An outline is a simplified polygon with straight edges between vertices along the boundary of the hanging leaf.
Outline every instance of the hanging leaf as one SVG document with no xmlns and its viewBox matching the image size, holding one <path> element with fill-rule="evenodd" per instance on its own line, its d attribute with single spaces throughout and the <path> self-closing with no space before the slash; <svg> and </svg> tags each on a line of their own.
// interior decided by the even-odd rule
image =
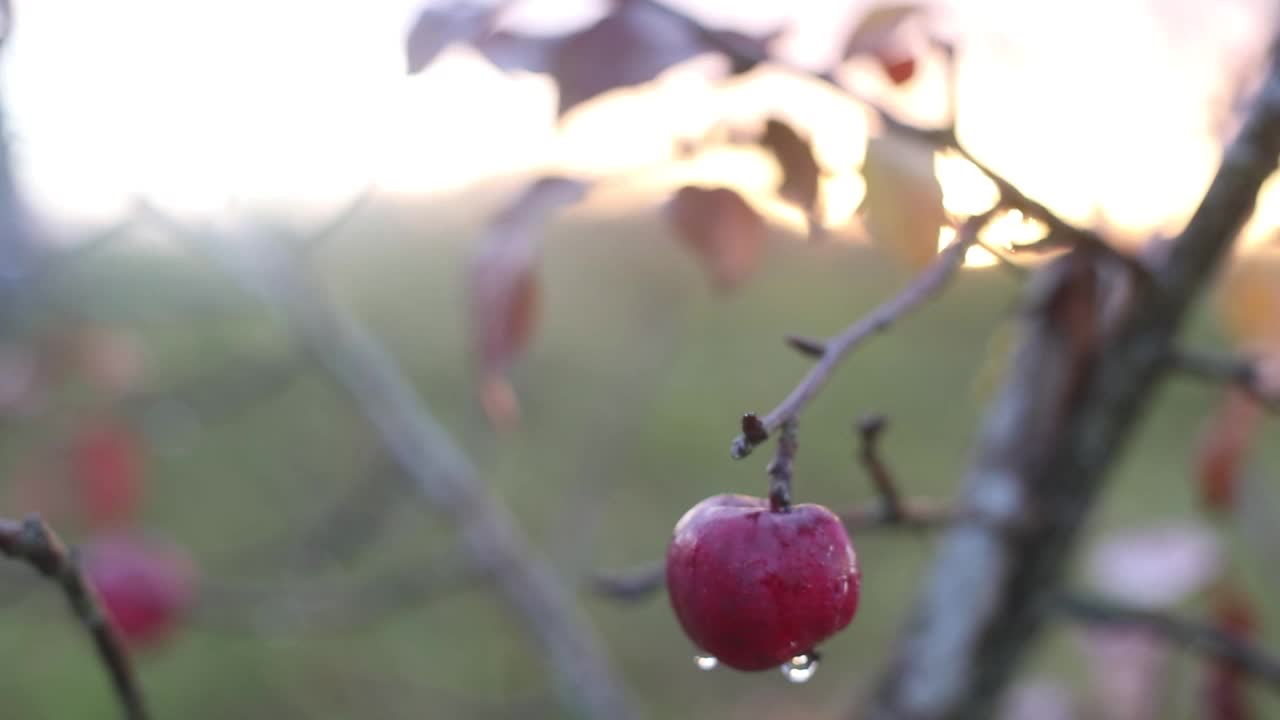
<svg viewBox="0 0 1280 720">
<path fill-rule="evenodd" d="M 407 73 L 415 74 L 427 67 L 444 49 L 456 43 L 473 41 L 483 35 L 491 26 L 499 8 L 487 7 L 463 0 L 430 6 L 419 14 L 407 37 L 406 44 Z"/>
<path fill-rule="evenodd" d="M 72 440 L 68 455 L 69 470 L 84 518 L 96 530 L 115 529 L 131 525 L 141 505 L 143 492 L 144 446 L 142 439 L 120 420 L 110 419 L 82 428 Z"/>
<path fill-rule="evenodd" d="M 724 187 L 708 188 L 684 186 L 675 193 L 666 207 L 666 215 L 680 239 L 692 250 L 702 263 L 716 289 L 727 292 L 736 288 L 754 272 L 758 265 L 766 237 L 766 223 L 750 204 L 735 191 Z"/>
<path fill-rule="evenodd" d="M 940 228 L 949 222 L 942 203 L 942 191 L 934 171 L 934 147 L 916 140 L 893 133 L 869 137 L 862 171 L 866 184 L 866 193 L 863 203 L 865 222 L 872 241 L 887 250 L 910 268 L 919 269 L 929 264 L 937 253 Z"/>
<path fill-rule="evenodd" d="M 617 4 L 614 11 L 583 31 L 568 36 L 557 49 L 552 60 L 551 72 L 559 88 L 559 113 L 561 117 L 574 107 L 611 90 L 649 82 L 670 67 L 701 54 L 714 50 L 700 28 L 683 16 L 645 0 L 629 0 Z"/>
<path fill-rule="evenodd" d="M 782 180 L 777 191 L 782 198 L 804 210 L 809 220 L 812 234 L 821 234 L 820 206 L 820 186 L 821 170 L 809 140 L 800 136 L 787 122 L 771 117 L 766 123 L 765 130 L 759 141 L 760 145 L 771 153 L 782 170 Z"/>
<path fill-rule="evenodd" d="M 911 18 L 924 10 L 924 6 L 914 3 L 893 3 L 878 6 L 873 8 L 863 15 L 848 37 L 841 57 L 846 60 L 857 55 L 879 55 L 894 44 L 895 36 L 902 25 Z"/>
<path fill-rule="evenodd" d="M 580 200 L 589 188 L 587 183 L 566 178 L 548 177 L 539 179 L 496 216 L 469 268 L 468 287 L 471 321 L 471 344 L 478 372 L 482 405 L 491 421 L 497 427 L 509 427 L 518 420 L 518 402 L 507 377 L 510 366 L 527 346 L 537 321 L 539 289 L 535 268 L 538 246 L 537 231 L 544 220 L 555 210 Z"/>
<path fill-rule="evenodd" d="M 1203 717 L 1213 720 L 1245 720 L 1254 717 L 1248 695 L 1249 677 L 1235 661 L 1219 658 L 1208 660 L 1204 697 L 1205 711 Z M 1213 626 L 1220 632 L 1242 642 L 1247 642 L 1256 639 L 1259 627 L 1257 611 L 1242 590 L 1227 583 L 1215 593 L 1212 612 Z"/>
<path fill-rule="evenodd" d="M 1201 505 L 1206 509 L 1221 512 L 1229 512 L 1236 507 L 1242 475 L 1253 439 L 1263 418 L 1263 410 L 1254 399 L 1242 391 L 1233 388 L 1226 391 L 1222 404 L 1207 421 L 1202 429 L 1194 460 L 1195 478 L 1199 491 Z"/>
</svg>

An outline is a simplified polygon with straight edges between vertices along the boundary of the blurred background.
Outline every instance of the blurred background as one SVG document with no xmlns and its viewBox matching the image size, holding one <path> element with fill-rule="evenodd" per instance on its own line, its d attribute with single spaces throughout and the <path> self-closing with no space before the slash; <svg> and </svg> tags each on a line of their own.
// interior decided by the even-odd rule
<svg viewBox="0 0 1280 720">
<path fill-rule="evenodd" d="M 948 66 L 918 33 L 903 41 L 917 64 L 907 82 L 893 82 L 870 57 L 841 58 L 847 35 L 880 2 L 669 0 L 705 25 L 753 34 L 784 30 L 769 49 L 777 61 L 728 78 L 726 61 L 709 52 L 664 69 L 653 82 L 612 91 L 558 114 L 557 83 L 545 73 L 501 70 L 465 42 L 442 49 L 421 72 L 405 74 L 406 40 L 424 1 L 353 2 L 16 1 L 0 65 L 0 98 L 23 231 L 37 249 L 29 273 L 11 282 L 0 345 L 0 516 L 39 513 L 87 554 L 114 538 L 159 552 L 182 613 L 137 648 L 138 671 L 157 718 L 558 718 L 548 662 L 486 584 L 462 580 L 450 519 L 413 495 L 350 400 L 233 269 L 259 243 L 283 249 L 372 330 L 458 444 L 580 605 L 642 709 L 652 718 L 838 717 L 877 676 L 932 553 L 930 534 L 888 529 L 854 536 L 865 574 L 858 619 L 825 647 L 820 672 L 800 686 L 775 673 L 700 672 L 662 593 L 626 604 L 587 591 L 590 571 L 641 566 L 661 558 L 675 520 L 696 501 L 718 492 L 765 493 L 767 453 L 734 464 L 726 452 L 741 413 L 771 409 L 811 365 L 780 338 L 832 335 L 902 287 L 914 270 L 865 236 L 863 160 L 875 116 L 845 94 L 801 74 L 832 68 L 863 93 L 924 125 L 947 122 Z M 1131 245 L 1175 232 L 1197 204 L 1255 82 L 1275 12 L 1271 2 L 981 0 L 927 5 L 928 30 L 954 41 L 958 131 L 971 152 L 1062 215 Z M 1247 610 L 1252 637 L 1275 640 L 1277 582 L 1266 555 L 1275 546 L 1277 435 L 1220 388 L 1177 379 L 1166 386 L 1097 512 L 1078 583 L 1153 606 L 1217 618 L 1225 595 Z M 868 413 L 890 417 L 884 452 L 908 494 L 946 499 L 956 493 L 985 404 L 998 384 L 1024 279 L 977 249 L 945 297 L 855 353 L 803 417 L 795 496 L 839 509 L 875 500 L 855 457 L 854 421 Z M 1062 624 L 1046 634 L 1010 698 L 1008 718 L 1200 718 L 1222 675 L 1202 660 L 1130 632 L 1089 633 Z M 550 175 L 590 183 L 586 198 L 550 216 L 535 242 L 539 298 L 531 337 L 506 370 L 519 402 L 519 421 L 494 423 L 480 400 L 467 269 L 529 181 Z M 109 718 L 118 713 L 102 670 L 56 592 L 16 565 L 0 573 L 0 695 L 8 718 Z M 672 228 L 669 195 L 687 184 L 732 188 L 768 222 L 760 244 L 733 262 L 729 283 Z M 740 135 L 774 116 L 807 137 L 821 173 L 816 210 L 779 197 L 779 161 Z M 501 12 L 498 28 L 544 36 L 580 32 L 612 10 L 604 1 L 518 0 Z M 939 153 L 933 166 L 949 214 L 979 213 L 994 201 L 992 184 L 965 160 Z M 1234 326 L 1275 324 L 1267 304 L 1239 323 L 1217 303 L 1203 306 L 1188 335 L 1202 347 L 1229 347 Z M 1206 514 L 1206 444 L 1231 434 L 1231 508 Z M 1244 241 L 1263 254 L 1280 226 L 1280 196 L 1270 183 Z M 182 228 L 215 228 L 230 251 L 208 254 L 183 237 Z M 1036 236 L 1015 216 L 995 225 L 986 240 L 1000 245 Z M 808 211 L 827 229 L 824 242 L 807 241 Z M 1257 718 L 1280 707 L 1256 691 Z"/>
</svg>

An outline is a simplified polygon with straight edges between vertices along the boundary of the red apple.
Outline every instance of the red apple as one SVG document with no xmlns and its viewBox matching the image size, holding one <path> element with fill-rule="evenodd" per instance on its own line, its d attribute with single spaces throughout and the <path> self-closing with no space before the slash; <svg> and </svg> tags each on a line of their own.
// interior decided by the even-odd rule
<svg viewBox="0 0 1280 720">
<path fill-rule="evenodd" d="M 671 604 L 684 631 L 700 649 L 726 665 L 747 672 L 777 667 L 795 657 L 812 653 L 816 645 L 847 626 L 856 613 L 861 579 L 853 546 L 839 518 L 827 508 L 812 504 L 795 505 L 785 510 L 771 511 L 767 499 L 729 494 L 710 497 L 691 508 L 677 523 L 667 554 L 666 576 Z"/>
<path fill-rule="evenodd" d="M 915 59 L 910 56 L 879 55 L 878 60 L 883 70 L 894 85 L 903 85 L 914 76 L 916 69 Z"/>
<path fill-rule="evenodd" d="M 94 587 L 110 620 L 124 642 L 135 648 L 154 646 L 171 634 L 192 602 L 195 577 L 194 565 L 187 554 L 175 546 L 133 535 L 118 534 L 98 538 L 85 546 L 82 556 L 82 567 L 88 581 Z"/>
</svg>

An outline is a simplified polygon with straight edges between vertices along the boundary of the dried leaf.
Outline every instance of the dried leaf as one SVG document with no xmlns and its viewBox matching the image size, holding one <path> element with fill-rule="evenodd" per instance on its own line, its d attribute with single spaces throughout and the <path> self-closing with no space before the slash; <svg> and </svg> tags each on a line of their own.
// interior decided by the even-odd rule
<svg viewBox="0 0 1280 720">
<path fill-rule="evenodd" d="M 568 36 L 557 49 L 552 60 L 551 71 L 559 88 L 559 112 L 562 116 L 574 107 L 611 90 L 649 82 L 666 69 L 700 54 L 714 50 L 700 28 L 686 18 L 659 5 L 641 0 L 619 2 L 614 11 L 583 31 Z"/>
<path fill-rule="evenodd" d="M 1242 474 L 1253 439 L 1263 418 L 1263 410 L 1253 398 L 1238 389 L 1228 389 L 1221 405 L 1202 427 L 1194 459 L 1195 477 L 1202 506 L 1211 510 L 1230 512 L 1236 505 Z"/>
<path fill-rule="evenodd" d="M 1205 712 L 1204 717 L 1210 720 L 1246 720 L 1254 716 L 1248 695 L 1249 677 L 1236 662 L 1219 658 L 1208 660 L 1206 683 L 1204 696 Z M 1241 641 L 1254 640 L 1258 634 L 1259 624 L 1257 610 L 1242 590 L 1231 585 L 1225 585 L 1215 595 L 1212 613 L 1214 626 L 1218 630 Z"/>
<path fill-rule="evenodd" d="M 892 134 L 869 137 L 863 167 L 866 189 L 863 205 L 866 226 L 873 242 L 885 248 L 912 269 L 919 269 L 929 264 L 937 253 L 940 228 L 949 222 L 942 203 L 942 191 L 934 171 L 934 147 L 914 139 Z"/>
<path fill-rule="evenodd" d="M 1104 537 L 1092 548 L 1086 561 L 1087 574 L 1093 584 L 1104 594 L 1143 608 L 1158 609 L 1170 607 L 1205 587 L 1221 574 L 1223 553 L 1215 532 L 1199 524 L 1171 524 L 1152 528 L 1113 532 Z"/>
<path fill-rule="evenodd" d="M 804 210 L 812 223 L 819 221 L 820 179 L 822 172 L 816 158 L 810 141 L 803 137 L 784 121 L 774 118 L 769 118 L 759 144 L 771 153 L 781 168 L 783 177 L 777 192 L 782 198 Z"/>
<path fill-rule="evenodd" d="M 496 15 L 497 9 L 462 0 L 428 7 L 420 13 L 409 33 L 406 42 L 407 73 L 416 74 L 431 64 L 438 54 L 452 44 L 472 41 L 483 35 L 490 27 Z"/>
<path fill-rule="evenodd" d="M 758 266 L 766 237 L 766 228 L 763 218 L 734 190 L 722 187 L 712 188 L 684 186 L 674 194 L 666 208 L 667 217 L 680 238 L 699 258 L 716 288 L 724 292 L 734 289 L 750 276 Z"/>
<path fill-rule="evenodd" d="M 566 178 L 548 177 L 540 179 L 530 186 L 493 220 L 483 242 L 469 268 L 468 289 L 471 320 L 471 343 L 478 370 L 482 403 L 491 421 L 498 427 L 509 426 L 518 419 L 518 403 L 507 378 L 509 367 L 529 343 L 537 320 L 539 293 L 535 264 L 538 248 L 537 229 L 554 210 L 578 201 L 585 195 L 589 184 Z"/>
<path fill-rule="evenodd" d="M 842 55 L 842 59 L 848 59 L 856 55 L 877 55 L 891 45 L 895 34 L 904 22 L 926 9 L 921 5 L 914 3 L 892 3 L 875 7 L 865 13 L 848 37 Z"/>
<path fill-rule="evenodd" d="M 1252 352 L 1275 353 L 1280 351 L 1280 256 L 1274 253 L 1256 252 L 1235 259 L 1221 282 L 1218 303 L 1225 327 L 1238 345 Z"/>
</svg>

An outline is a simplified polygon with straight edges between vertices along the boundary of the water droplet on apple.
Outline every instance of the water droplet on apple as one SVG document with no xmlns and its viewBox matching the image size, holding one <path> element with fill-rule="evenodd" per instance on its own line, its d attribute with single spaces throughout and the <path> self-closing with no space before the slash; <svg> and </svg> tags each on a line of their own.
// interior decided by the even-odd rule
<svg viewBox="0 0 1280 720">
<path fill-rule="evenodd" d="M 718 658 L 708 655 L 696 655 L 694 659 L 697 667 L 701 670 L 706 671 L 710 671 L 716 668 L 719 664 Z"/>
<path fill-rule="evenodd" d="M 801 684 L 808 682 L 816 672 L 818 665 L 818 657 L 816 653 L 808 653 L 793 657 L 787 662 L 781 665 L 780 669 L 785 678 L 792 683 Z"/>
</svg>

